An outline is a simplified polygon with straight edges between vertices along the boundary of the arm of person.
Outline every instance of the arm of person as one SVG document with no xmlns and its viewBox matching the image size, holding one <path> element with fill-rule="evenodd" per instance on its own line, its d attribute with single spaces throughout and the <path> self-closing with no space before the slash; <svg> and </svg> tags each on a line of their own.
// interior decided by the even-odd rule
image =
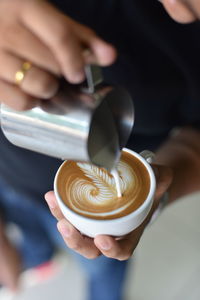
<svg viewBox="0 0 200 300">
<path fill-rule="evenodd" d="M 22 270 L 21 260 L 20 256 L 18 252 L 15 248 L 10 242 L 5 233 L 5 228 L 3 223 L 1 219 L 0 222 L 0 285 L 6 286 L 8 288 L 13 291 L 16 291 L 18 287 L 18 282 L 20 273 Z"/>
<path fill-rule="evenodd" d="M 200 190 L 200 131 L 192 128 L 183 128 L 175 135 L 171 135 L 167 141 L 160 148 L 157 153 L 154 168 L 157 181 L 157 188 L 154 203 L 150 213 L 144 222 L 135 230 L 120 240 L 117 240 L 110 236 L 98 236 L 93 239 L 83 236 L 64 218 L 58 206 L 53 192 L 49 192 L 45 196 L 52 214 L 58 219 L 58 229 L 62 236 L 67 246 L 88 258 L 94 258 L 102 254 L 106 256 L 120 260 L 128 259 L 134 251 L 142 235 L 144 230 L 148 224 L 157 208 L 160 200 L 167 190 L 169 194 L 169 203 L 172 203 L 181 197 L 192 193 L 196 191 Z"/>
<path fill-rule="evenodd" d="M 200 130 L 196 129 L 192 127 L 185 127 L 177 130 L 173 130 L 169 138 L 159 149 L 156 154 L 156 163 L 165 165 L 170 167 L 173 171 L 174 176 L 173 180 L 173 184 L 169 188 L 169 204 L 184 196 L 200 190 Z"/>
</svg>

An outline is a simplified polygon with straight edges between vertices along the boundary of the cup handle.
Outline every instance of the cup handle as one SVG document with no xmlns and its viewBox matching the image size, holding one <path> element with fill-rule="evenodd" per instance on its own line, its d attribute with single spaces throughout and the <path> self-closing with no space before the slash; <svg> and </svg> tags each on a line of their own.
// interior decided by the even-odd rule
<svg viewBox="0 0 200 300">
<path fill-rule="evenodd" d="M 96 86 L 103 82 L 103 77 L 100 66 L 95 65 L 86 65 L 85 68 L 86 79 L 87 85 L 87 89 L 86 87 L 87 92 L 91 94 L 95 92 L 95 90 Z"/>
<path fill-rule="evenodd" d="M 139 153 L 149 164 L 153 163 L 153 162 L 155 158 L 155 154 L 151 151 L 147 150 L 143 150 L 143 151 Z"/>
</svg>

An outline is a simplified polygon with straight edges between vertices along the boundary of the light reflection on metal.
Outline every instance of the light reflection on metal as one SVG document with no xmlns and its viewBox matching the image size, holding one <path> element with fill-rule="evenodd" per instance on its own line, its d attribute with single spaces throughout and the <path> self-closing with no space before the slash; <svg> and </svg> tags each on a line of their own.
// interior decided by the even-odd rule
<svg viewBox="0 0 200 300">
<path fill-rule="evenodd" d="M 61 159 L 68 159 L 78 161 L 87 161 L 110 170 L 112 169 L 120 157 L 121 149 L 125 146 L 132 129 L 134 119 L 133 104 L 129 94 L 126 90 L 120 87 L 106 86 L 99 84 L 103 78 L 95 78 L 98 84 L 94 84 L 95 93 L 91 93 L 91 89 L 87 90 L 86 88 L 72 86 L 65 81 L 61 86 L 57 95 L 51 99 L 41 101 L 39 106 L 27 111 L 19 112 L 12 109 L 3 104 L 1 106 L 1 127 L 6 137 L 14 144 L 21 147 Z"/>
</svg>

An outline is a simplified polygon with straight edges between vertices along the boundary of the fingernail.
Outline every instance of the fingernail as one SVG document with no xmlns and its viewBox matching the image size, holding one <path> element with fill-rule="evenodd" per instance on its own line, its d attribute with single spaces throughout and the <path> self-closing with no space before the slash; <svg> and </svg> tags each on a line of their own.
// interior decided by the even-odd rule
<svg viewBox="0 0 200 300">
<path fill-rule="evenodd" d="M 68 238 L 68 236 L 69 238 L 71 234 L 71 230 L 69 226 L 62 224 L 59 223 L 58 225 L 58 229 L 59 231 L 63 236 Z"/>
<path fill-rule="evenodd" d="M 111 248 L 111 246 L 109 242 L 107 241 L 103 241 L 99 243 L 100 248 L 103 250 L 110 250 Z"/>
<path fill-rule="evenodd" d="M 85 73 L 83 71 L 79 71 L 81 72 L 78 72 L 72 75 L 74 76 L 71 77 L 71 81 L 72 79 L 74 83 L 79 83 L 83 82 L 83 81 L 85 78 Z"/>
<path fill-rule="evenodd" d="M 84 72 L 80 72 L 75 74 L 74 75 L 73 77 L 75 82 L 79 83 L 83 81 L 85 77 L 85 76 Z"/>
<path fill-rule="evenodd" d="M 49 207 L 52 209 L 55 209 L 57 205 L 56 206 L 56 202 L 52 199 L 46 199 L 47 202 Z"/>
</svg>

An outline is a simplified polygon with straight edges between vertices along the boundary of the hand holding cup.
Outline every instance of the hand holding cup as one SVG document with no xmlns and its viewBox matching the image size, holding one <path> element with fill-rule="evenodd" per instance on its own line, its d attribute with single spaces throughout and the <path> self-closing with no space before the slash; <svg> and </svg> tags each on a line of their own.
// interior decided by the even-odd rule
<svg viewBox="0 0 200 300">
<path fill-rule="evenodd" d="M 88 258 L 94 258 L 101 254 L 114 258 L 121 260 L 127 259 L 130 257 L 138 243 L 146 226 L 149 222 L 153 213 L 156 209 L 159 203 L 159 200 L 170 185 L 172 178 L 171 170 L 167 167 L 155 166 L 157 183 L 157 187 L 155 192 L 154 199 L 152 202 L 148 200 L 146 203 L 151 203 L 148 210 L 143 210 L 147 212 L 143 217 L 143 221 L 140 217 L 137 221 L 137 225 L 127 234 L 120 238 L 115 237 L 107 234 L 99 234 L 92 238 L 84 235 L 71 224 L 63 215 L 59 207 L 54 194 L 50 192 L 46 194 L 46 199 L 49 205 L 50 209 L 52 213 L 58 220 L 58 229 L 62 235 L 68 247 L 69 247 L 80 253 L 82 255 Z M 103 223 L 109 221 L 114 224 L 117 219 L 111 220 L 103 220 L 102 224 Z M 124 216 L 125 220 L 126 220 L 127 216 Z M 123 217 L 118 219 L 121 221 Z M 94 223 L 98 220 L 94 220 Z M 95 224 L 93 227 L 96 228 Z M 83 219 L 86 217 L 82 217 Z"/>
</svg>

